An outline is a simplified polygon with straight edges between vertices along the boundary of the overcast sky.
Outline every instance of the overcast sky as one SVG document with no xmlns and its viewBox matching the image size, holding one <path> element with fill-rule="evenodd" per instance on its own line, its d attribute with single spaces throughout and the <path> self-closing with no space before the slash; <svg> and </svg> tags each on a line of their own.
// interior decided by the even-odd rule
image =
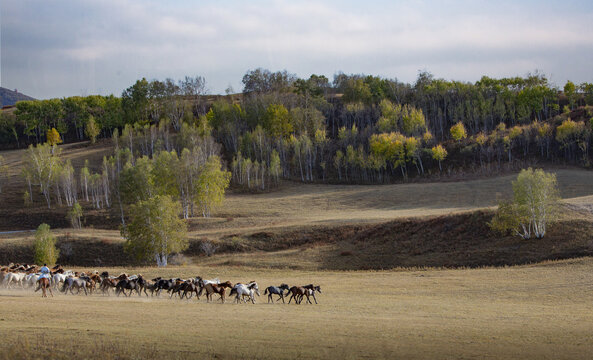
<svg viewBox="0 0 593 360">
<path fill-rule="evenodd" d="M 568 78 L 576 83 L 593 82 L 593 1 L 505 1 L 364 1 L 284 1 L 225 1 L 37 0 L 2 0 L 0 5 L 1 29 L 1 85 L 38 98 L 99 94 L 117 94 L 140 78 L 159 79 L 204 75 L 211 93 L 223 93 L 230 84 L 236 92 L 242 90 L 241 80 L 246 71 L 260 67 L 275 71 L 285 69 L 303 78 L 313 73 L 327 75 L 331 80 L 336 72 L 372 74 L 414 83 L 419 70 L 427 70 L 440 78 L 475 82 L 483 75 L 498 77 L 524 75 L 535 70 L 543 71 L 556 84 L 562 87 Z"/>
</svg>

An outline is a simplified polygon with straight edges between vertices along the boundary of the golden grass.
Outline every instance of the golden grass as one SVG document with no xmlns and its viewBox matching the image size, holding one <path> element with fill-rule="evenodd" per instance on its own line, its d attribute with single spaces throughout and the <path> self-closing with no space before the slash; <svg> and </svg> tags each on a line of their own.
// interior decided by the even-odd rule
<svg viewBox="0 0 593 360">
<path fill-rule="evenodd" d="M 262 290 L 266 286 L 283 282 L 302 284 L 313 282 L 322 286 L 323 294 L 318 295 L 320 305 L 268 305 L 263 295 L 255 305 L 207 304 L 202 300 L 183 301 L 166 299 L 67 296 L 60 294 L 47 300 L 28 291 L 0 290 L 1 307 L 0 326 L 3 342 L 0 358 L 142 358 L 151 357 L 174 358 L 372 358 L 427 358 L 436 359 L 465 358 L 564 358 L 568 359 L 589 358 L 593 348 L 593 316 L 590 310 L 590 275 L 593 268 L 593 259 L 578 259 L 530 266 L 465 270 L 408 270 L 381 272 L 311 272 L 262 269 L 258 270 L 236 267 L 171 267 L 166 269 L 146 268 L 129 270 L 147 275 L 218 277 L 236 282 L 257 279 Z M 117 272 L 125 269 L 109 269 Z"/>
</svg>

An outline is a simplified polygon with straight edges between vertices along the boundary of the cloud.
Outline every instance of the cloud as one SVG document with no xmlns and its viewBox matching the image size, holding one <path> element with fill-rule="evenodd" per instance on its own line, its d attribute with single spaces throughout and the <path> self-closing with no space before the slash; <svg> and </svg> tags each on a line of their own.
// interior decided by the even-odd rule
<svg viewBox="0 0 593 360">
<path fill-rule="evenodd" d="M 2 85 L 42 98 L 98 93 L 118 94 L 140 77 L 160 78 L 199 74 L 205 76 L 212 91 L 221 93 L 230 84 L 237 90 L 241 89 L 240 78 L 249 68 L 264 67 L 274 70 L 288 69 L 303 77 L 317 72 L 330 76 L 338 71 L 367 73 L 413 81 L 419 69 L 428 69 L 440 77 L 474 81 L 484 74 L 492 76 L 514 76 L 538 69 L 554 76 L 560 84 L 569 78 L 576 82 L 593 81 L 593 69 L 589 66 L 593 53 L 593 6 L 584 1 L 513 2 L 509 1 L 428 1 L 402 2 L 380 1 L 363 4 L 352 1 L 311 1 L 297 2 L 274 0 L 253 2 L 237 1 L 215 2 L 103 0 L 59 0 L 48 2 L 22 0 L 0 4 L 2 39 Z"/>
</svg>

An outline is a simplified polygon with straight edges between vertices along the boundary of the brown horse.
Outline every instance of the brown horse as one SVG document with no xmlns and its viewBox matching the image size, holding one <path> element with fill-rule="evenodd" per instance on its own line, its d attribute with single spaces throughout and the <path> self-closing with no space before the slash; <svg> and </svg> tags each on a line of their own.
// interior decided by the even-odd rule
<svg viewBox="0 0 593 360">
<path fill-rule="evenodd" d="M 289 289 L 289 293 L 291 296 L 289 299 L 289 305 L 293 297 L 295 300 L 295 304 L 300 304 L 300 302 L 307 291 L 308 290 L 303 287 L 294 286 Z"/>
<path fill-rule="evenodd" d="M 225 300 L 226 292 L 226 288 L 232 288 L 233 286 L 231 282 L 230 281 L 226 281 L 226 282 L 219 284 L 209 283 L 205 285 L 202 289 L 205 289 L 206 293 L 207 302 L 208 302 L 213 299 L 212 298 L 212 294 L 216 293 L 220 295 L 220 299 L 224 304 Z M 200 295 L 202 291 L 200 289 Z"/>
<path fill-rule="evenodd" d="M 50 282 L 49 278 L 45 278 L 44 276 L 44 278 L 40 278 L 38 281 L 38 286 L 36 290 L 34 291 L 37 292 L 40 288 L 42 291 L 42 297 L 47 297 L 46 291 L 49 290 L 51 296 L 53 297 L 53 294 L 50 286 Z"/>
<path fill-rule="evenodd" d="M 316 304 L 318 304 L 315 295 L 316 292 L 321 293 L 321 287 L 319 286 L 314 286 L 313 284 L 309 284 L 302 287 L 306 290 L 304 294 L 307 298 L 307 303 L 312 304 L 310 300 L 310 296 L 312 296 Z M 299 303 L 302 301 L 303 297 L 301 294 L 301 298 L 299 302 Z"/>
</svg>

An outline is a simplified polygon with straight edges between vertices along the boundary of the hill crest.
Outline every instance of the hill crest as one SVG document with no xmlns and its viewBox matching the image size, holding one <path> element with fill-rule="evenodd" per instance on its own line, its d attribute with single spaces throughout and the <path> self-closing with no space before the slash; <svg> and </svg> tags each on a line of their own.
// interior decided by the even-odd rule
<svg viewBox="0 0 593 360">
<path fill-rule="evenodd" d="M 16 102 L 26 100 L 35 100 L 35 98 L 29 96 L 21 93 L 16 89 L 12 90 L 2 87 L 0 87 L 0 106 L 7 106 L 14 105 Z"/>
</svg>

